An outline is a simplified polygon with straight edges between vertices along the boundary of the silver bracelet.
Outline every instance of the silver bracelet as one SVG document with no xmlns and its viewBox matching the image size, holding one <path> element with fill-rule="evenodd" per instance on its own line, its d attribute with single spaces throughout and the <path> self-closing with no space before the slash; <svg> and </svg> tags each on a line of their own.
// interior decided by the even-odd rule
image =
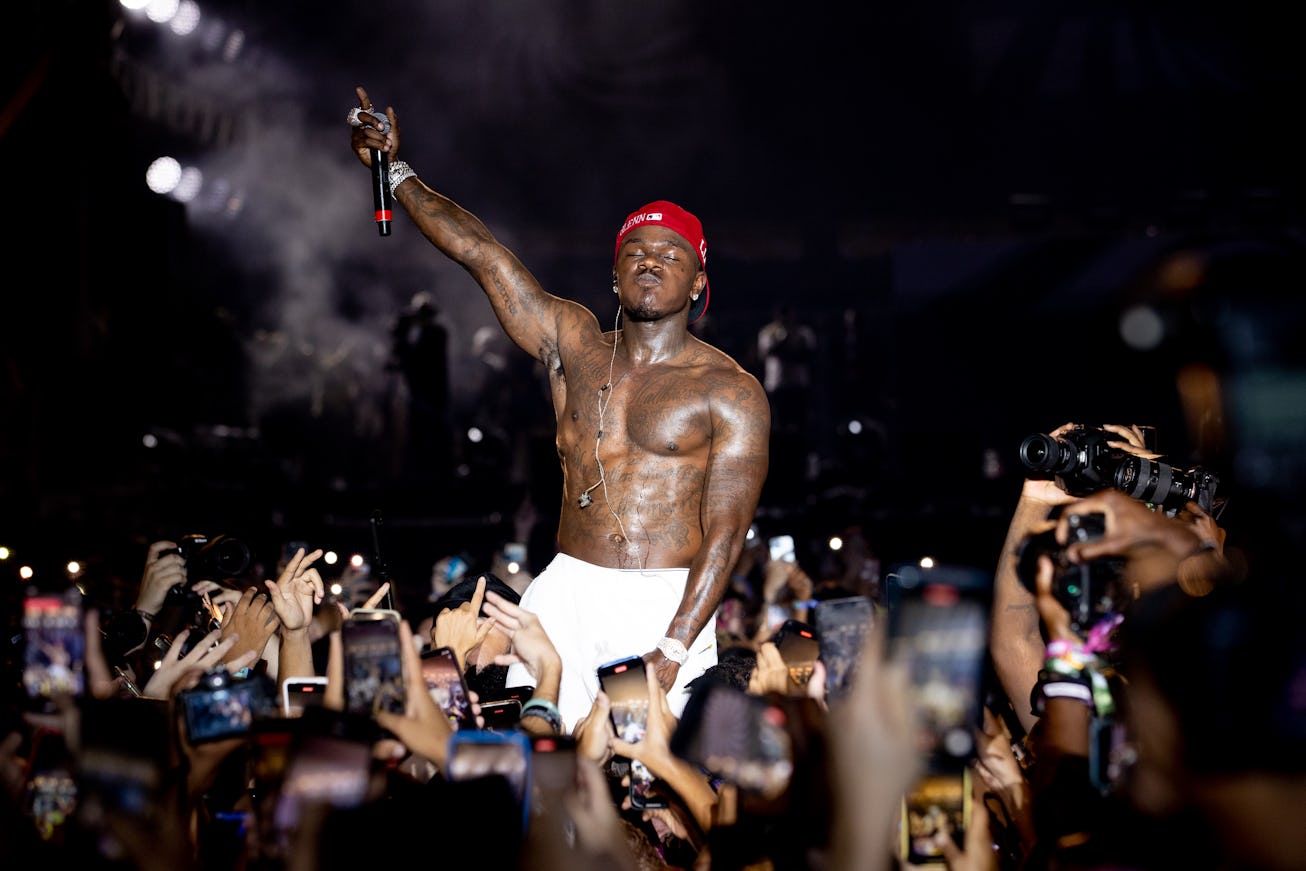
<svg viewBox="0 0 1306 871">
<path fill-rule="evenodd" d="M 392 197 L 396 195 L 397 188 L 403 181 L 416 175 L 415 171 L 411 167 L 407 162 L 401 160 L 392 162 L 389 167 L 389 172 L 388 179 Z"/>
<path fill-rule="evenodd" d="M 688 652 L 684 645 L 676 639 L 668 637 L 664 637 L 657 644 L 657 649 L 661 651 L 667 659 L 671 660 L 679 665 L 683 665 L 688 660 Z"/>
</svg>

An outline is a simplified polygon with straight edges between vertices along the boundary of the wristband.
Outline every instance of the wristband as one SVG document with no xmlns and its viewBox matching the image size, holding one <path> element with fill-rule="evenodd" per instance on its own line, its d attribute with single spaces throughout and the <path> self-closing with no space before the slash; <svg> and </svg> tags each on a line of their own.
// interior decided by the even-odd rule
<svg viewBox="0 0 1306 871">
<path fill-rule="evenodd" d="M 664 637 L 657 644 L 657 649 L 662 652 L 666 658 L 680 665 L 684 665 L 688 658 L 688 652 L 684 645 L 676 639 L 669 637 Z"/>
<path fill-rule="evenodd" d="M 1045 710 L 1046 700 L 1054 698 L 1067 698 L 1076 700 L 1083 703 L 1090 711 L 1096 711 L 1092 689 L 1084 684 L 1072 681 L 1054 681 L 1038 684 L 1033 709 L 1036 715 L 1042 716 Z"/>
<path fill-rule="evenodd" d="M 562 720 L 559 712 L 555 704 L 545 699 L 530 699 L 522 706 L 520 718 L 531 716 L 539 717 L 547 721 L 555 732 L 562 732 Z"/>
<path fill-rule="evenodd" d="M 1207 540 L 1202 542 L 1184 558 L 1190 558 L 1198 556 L 1208 552 L 1219 550 L 1219 544 L 1215 541 L 1211 540 Z"/>
<path fill-rule="evenodd" d="M 392 196 L 395 196 L 398 186 L 404 181 L 416 175 L 415 171 L 411 167 L 406 161 L 398 160 L 389 164 L 388 182 Z"/>
<path fill-rule="evenodd" d="M 144 618 L 146 622 L 152 621 L 155 616 L 156 615 L 149 612 L 139 608 L 134 609 L 134 611 L 143 618 Z"/>
</svg>

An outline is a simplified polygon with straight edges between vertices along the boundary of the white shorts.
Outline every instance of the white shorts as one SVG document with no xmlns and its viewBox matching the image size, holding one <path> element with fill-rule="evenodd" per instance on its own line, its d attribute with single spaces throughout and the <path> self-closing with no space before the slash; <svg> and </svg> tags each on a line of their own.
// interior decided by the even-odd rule
<svg viewBox="0 0 1306 871">
<path fill-rule="evenodd" d="M 519 606 L 536 614 L 562 660 L 562 673 L 558 704 L 565 734 L 570 734 L 576 722 L 590 712 L 598 690 L 597 670 L 600 665 L 632 655 L 641 656 L 656 649 L 657 642 L 664 637 L 682 599 L 689 569 L 635 570 L 612 569 L 591 564 L 560 553 L 528 584 Z M 715 613 L 688 649 L 689 659 L 680 668 L 668 700 L 673 712 L 680 717 L 689 695 L 683 686 L 717 663 Z M 507 673 L 507 686 L 534 686 L 534 680 L 523 665 L 512 665 Z"/>
</svg>

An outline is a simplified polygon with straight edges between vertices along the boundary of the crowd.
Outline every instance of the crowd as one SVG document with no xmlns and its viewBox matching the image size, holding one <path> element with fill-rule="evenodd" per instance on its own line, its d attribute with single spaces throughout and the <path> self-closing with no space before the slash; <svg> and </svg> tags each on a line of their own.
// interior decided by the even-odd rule
<svg viewBox="0 0 1306 871">
<path fill-rule="evenodd" d="M 1059 479 L 1032 475 L 1024 484 L 997 567 L 902 567 L 869 579 L 860 556 L 834 572 L 772 555 L 755 527 L 715 616 L 718 661 L 690 682 L 688 704 L 676 715 L 653 668 L 645 668 L 635 713 L 602 682 L 588 714 L 567 729 L 557 707 L 563 657 L 518 590 L 490 571 L 470 572 L 419 607 L 388 609 L 384 583 L 356 607 L 329 594 L 319 570 L 322 549 L 288 551 L 272 578 L 245 585 L 185 553 L 171 540 L 151 544 L 131 607 L 113 608 L 78 591 L 41 589 L 8 646 L 1 850 L 6 867 L 204 868 L 329 868 L 410 856 L 493 868 L 884 869 L 933 865 L 955 869 L 1285 869 L 1306 867 L 1306 637 L 1298 630 L 1302 585 L 1273 558 L 1229 558 L 1227 534 L 1210 505 L 1186 498 L 1155 504 L 1108 486 L 1076 496 Z M 435 651 L 448 649 L 461 673 L 453 693 L 430 678 Z M 1149 458 L 1137 428 L 1104 426 L 1114 450 Z M 851 625 L 831 623 L 835 605 L 861 604 Z M 958 621 L 962 602 L 984 603 L 980 623 Z M 453 716 L 453 697 L 471 700 L 471 719 Z M 529 684 L 505 681 L 512 665 L 529 674 Z"/>
</svg>

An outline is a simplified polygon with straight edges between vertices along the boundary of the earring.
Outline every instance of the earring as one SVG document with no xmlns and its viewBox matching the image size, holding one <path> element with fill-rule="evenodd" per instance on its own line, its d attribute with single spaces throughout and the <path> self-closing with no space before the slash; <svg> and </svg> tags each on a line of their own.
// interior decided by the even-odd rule
<svg viewBox="0 0 1306 871">
<path fill-rule="evenodd" d="M 691 301 L 696 302 L 699 297 L 698 295 L 691 295 Z"/>
<path fill-rule="evenodd" d="M 615 295 L 619 293 L 617 280 L 616 282 L 615 278 L 612 285 L 612 291 Z"/>
</svg>

